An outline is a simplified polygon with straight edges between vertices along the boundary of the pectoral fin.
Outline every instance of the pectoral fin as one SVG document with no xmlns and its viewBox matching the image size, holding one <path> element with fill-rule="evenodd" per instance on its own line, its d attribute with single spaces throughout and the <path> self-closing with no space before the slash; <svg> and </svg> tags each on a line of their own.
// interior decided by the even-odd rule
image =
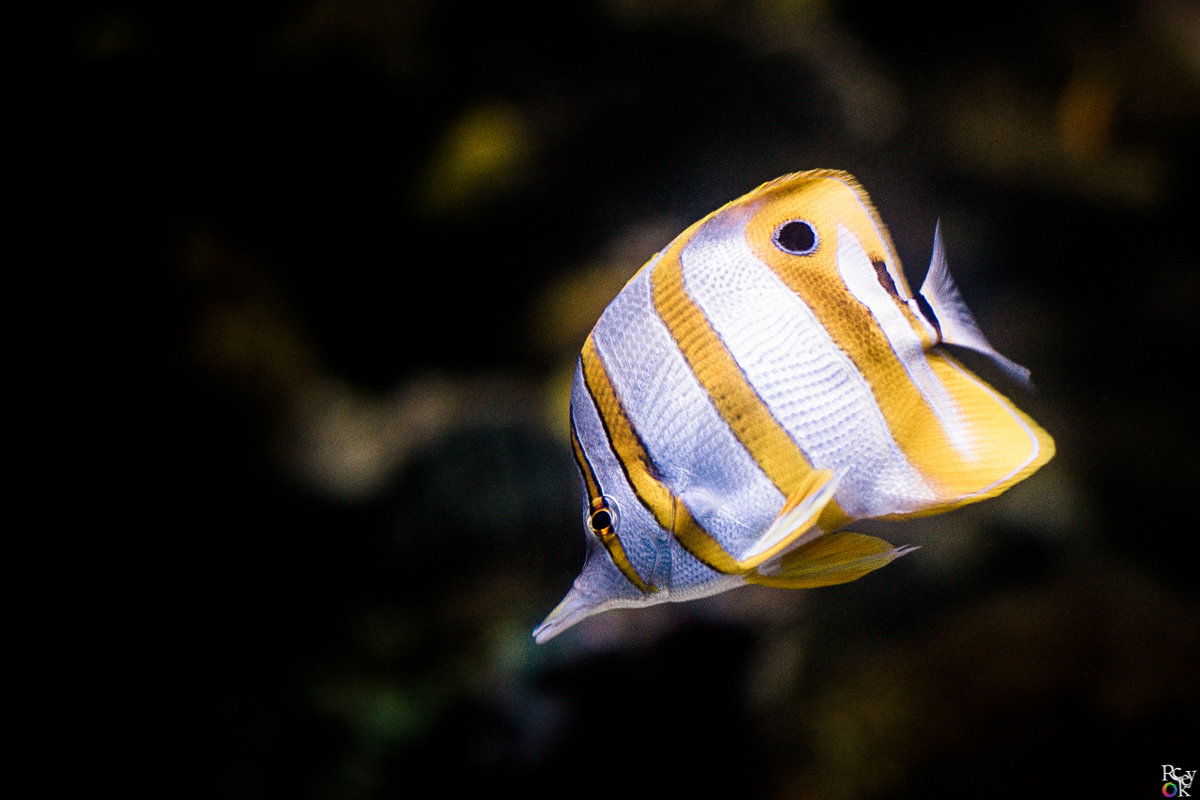
<svg viewBox="0 0 1200 800">
<path fill-rule="evenodd" d="M 908 546 L 895 547 L 887 541 L 874 537 L 847 531 L 841 531 L 822 536 L 782 555 L 776 560 L 768 562 L 746 578 L 749 582 L 780 588 L 812 588 L 849 582 L 885 565 L 917 548 Z"/>
<path fill-rule="evenodd" d="M 811 472 L 790 495 L 776 518 L 760 538 L 745 551 L 739 560 L 745 568 L 752 568 L 784 552 L 796 543 L 799 538 L 813 527 L 821 513 L 833 498 L 838 482 L 833 470 L 825 469 Z"/>
<path fill-rule="evenodd" d="M 752 574 L 757 567 L 799 545 L 804 535 L 811 530 L 822 513 L 832 500 L 837 481 L 833 470 L 817 470 L 808 475 L 786 500 L 779 514 L 759 539 L 739 554 L 728 551 L 721 543 L 698 523 L 692 511 L 711 500 L 698 492 L 692 491 L 685 497 L 675 497 L 671 531 L 678 542 L 696 558 L 716 571 L 730 575 Z"/>
</svg>

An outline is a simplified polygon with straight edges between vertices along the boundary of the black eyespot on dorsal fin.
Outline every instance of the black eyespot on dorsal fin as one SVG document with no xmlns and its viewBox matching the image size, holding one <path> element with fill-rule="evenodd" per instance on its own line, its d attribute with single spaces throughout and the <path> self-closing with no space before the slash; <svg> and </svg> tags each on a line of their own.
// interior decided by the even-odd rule
<svg viewBox="0 0 1200 800">
<path fill-rule="evenodd" d="M 816 230 L 812 224 L 803 220 L 790 220 L 780 225 L 776 230 L 773 236 L 773 241 L 777 248 L 791 255 L 809 255 L 816 251 L 819 245 L 819 238 Z"/>
</svg>

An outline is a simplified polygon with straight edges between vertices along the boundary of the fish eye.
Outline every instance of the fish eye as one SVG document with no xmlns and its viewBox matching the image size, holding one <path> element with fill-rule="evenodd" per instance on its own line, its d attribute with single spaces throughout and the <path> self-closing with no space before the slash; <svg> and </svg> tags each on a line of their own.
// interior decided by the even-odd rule
<svg viewBox="0 0 1200 800">
<path fill-rule="evenodd" d="M 592 508 L 588 522 L 590 528 L 597 536 L 610 536 L 615 532 L 617 517 L 615 507 L 608 498 L 602 497 L 592 501 Z"/>
<path fill-rule="evenodd" d="M 793 255 L 807 255 L 813 253 L 817 248 L 819 240 L 815 229 L 810 223 L 803 220 L 791 220 L 784 223 L 777 228 L 773 237 L 773 242 L 780 250 Z"/>
</svg>

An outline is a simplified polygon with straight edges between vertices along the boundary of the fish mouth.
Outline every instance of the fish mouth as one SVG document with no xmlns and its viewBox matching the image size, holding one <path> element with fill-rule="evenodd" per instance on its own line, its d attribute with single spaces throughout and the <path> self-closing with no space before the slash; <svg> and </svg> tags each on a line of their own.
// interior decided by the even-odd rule
<svg viewBox="0 0 1200 800">
<path fill-rule="evenodd" d="M 533 636 L 537 644 L 542 644 L 600 610 L 592 601 L 587 598 L 575 587 L 573 587 L 559 603 L 533 631 Z"/>
</svg>

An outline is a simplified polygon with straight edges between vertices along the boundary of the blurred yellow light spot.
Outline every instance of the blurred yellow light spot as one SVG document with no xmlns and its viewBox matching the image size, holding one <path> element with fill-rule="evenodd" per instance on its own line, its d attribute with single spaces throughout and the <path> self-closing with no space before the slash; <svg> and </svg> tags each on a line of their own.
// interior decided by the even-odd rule
<svg viewBox="0 0 1200 800">
<path fill-rule="evenodd" d="M 1063 150 L 1068 156 L 1080 160 L 1092 159 L 1105 155 L 1111 146 L 1117 92 L 1113 83 L 1094 73 L 1080 72 L 1068 83 L 1058 101 L 1056 118 L 1058 137 Z"/>
<path fill-rule="evenodd" d="M 469 109 L 449 125 L 430 158 L 419 201 L 426 211 L 437 214 L 489 200 L 511 188 L 522 174 L 530 151 L 528 128 L 518 111 L 509 105 L 489 103 Z"/>
</svg>

